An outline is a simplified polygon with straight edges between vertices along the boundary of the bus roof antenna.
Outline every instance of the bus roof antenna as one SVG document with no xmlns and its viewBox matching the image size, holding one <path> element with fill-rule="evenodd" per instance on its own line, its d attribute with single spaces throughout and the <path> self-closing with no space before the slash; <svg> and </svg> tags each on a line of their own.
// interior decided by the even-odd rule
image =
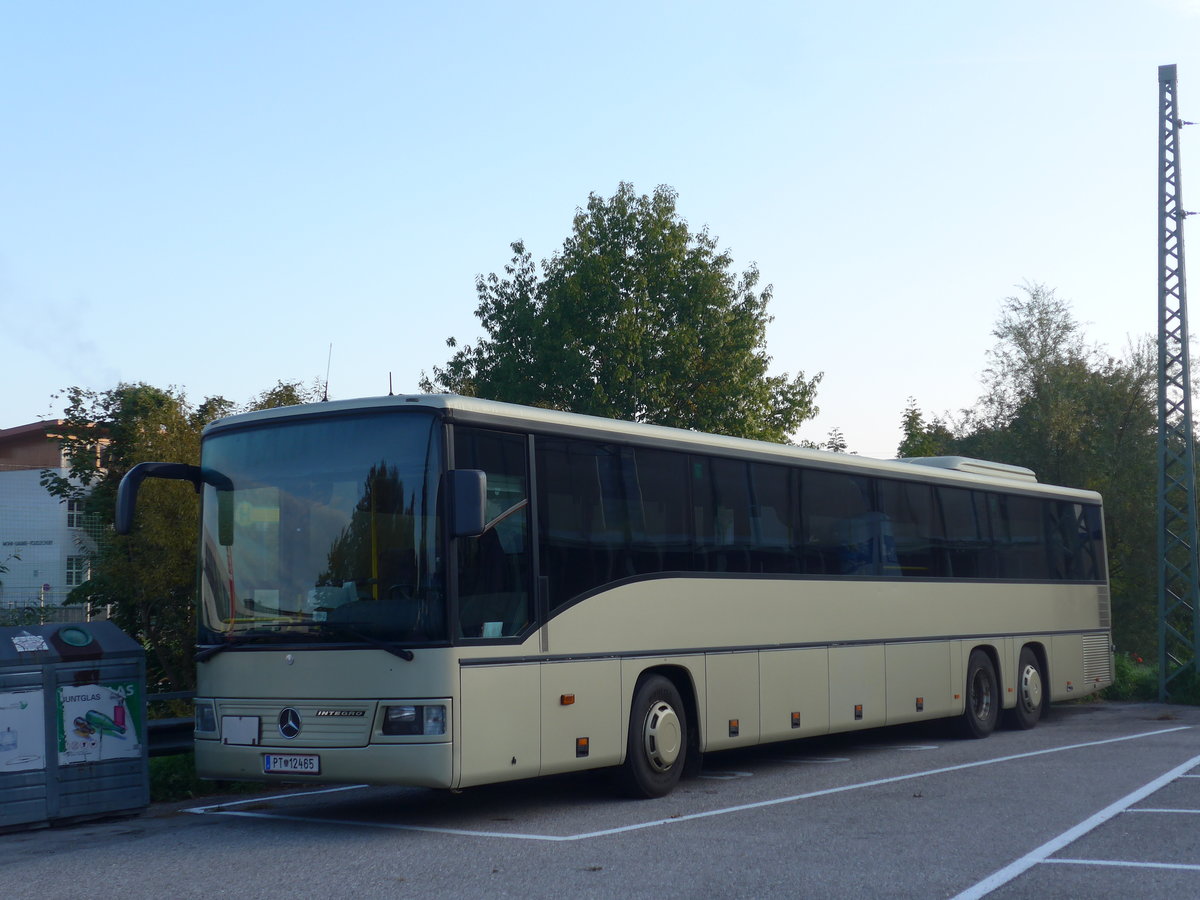
<svg viewBox="0 0 1200 900">
<path fill-rule="evenodd" d="M 332 341 L 329 346 L 327 361 L 327 368 L 322 401 L 327 403 L 329 398 L 328 393 L 329 382 L 332 351 Z"/>
</svg>

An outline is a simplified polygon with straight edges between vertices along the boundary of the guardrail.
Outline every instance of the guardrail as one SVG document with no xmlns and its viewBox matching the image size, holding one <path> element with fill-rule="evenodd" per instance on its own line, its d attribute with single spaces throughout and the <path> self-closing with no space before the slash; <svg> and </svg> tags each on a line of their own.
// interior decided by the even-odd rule
<svg viewBox="0 0 1200 900">
<path fill-rule="evenodd" d="M 194 745 L 194 716 L 170 718 L 150 718 L 147 722 L 147 739 L 149 756 L 154 757 L 190 752 Z M 187 691 L 147 694 L 147 707 L 152 703 L 194 699 L 194 692 Z"/>
</svg>

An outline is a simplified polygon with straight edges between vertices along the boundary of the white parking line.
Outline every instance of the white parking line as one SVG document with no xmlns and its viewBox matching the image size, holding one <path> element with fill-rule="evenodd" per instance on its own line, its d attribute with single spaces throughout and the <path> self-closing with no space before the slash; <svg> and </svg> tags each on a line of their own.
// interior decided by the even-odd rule
<svg viewBox="0 0 1200 900">
<path fill-rule="evenodd" d="M 1200 871 L 1200 865 L 1194 864 L 1163 863 L 1116 860 L 1097 860 L 1054 858 L 1043 860 L 1043 864 L 1058 864 L 1096 866 L 1145 868 L 1196 871 Z"/>
<path fill-rule="evenodd" d="M 293 792 L 285 794 L 264 797 L 258 796 L 251 798 L 206 806 L 185 809 L 183 812 L 197 814 L 203 814 L 223 811 L 228 808 L 253 803 L 258 803 L 304 796 L 311 796 L 365 788 L 369 786 L 365 784 L 358 784 L 354 785 L 344 785 L 320 789 Z"/>
<path fill-rule="evenodd" d="M 1127 813 L 1166 813 L 1189 814 L 1200 814 L 1200 809 L 1155 808 L 1139 808 L 1135 809 L 1126 810 Z"/>
<path fill-rule="evenodd" d="M 276 799 L 302 797 L 305 793 L 294 793 L 265 798 L 256 798 L 184 810 L 184 812 L 306 822 L 313 824 L 331 824 L 479 837 L 554 842 L 573 842 L 774 806 L 925 777 L 1057 753 L 1152 737 L 1189 729 L 1189 725 L 1057 747 L 915 772 L 745 804 L 569 835 L 552 835 L 487 831 L 307 817 L 267 812 L 235 810 L 234 807 Z M 356 785 L 309 792 L 313 794 L 363 787 Z M 1198 757 L 1180 769 L 1185 770 L 1200 762 Z"/>
<path fill-rule="evenodd" d="M 1054 838 L 956 896 L 953 900 L 977 900 L 1013 880 L 1035 865 L 1045 862 L 1053 862 L 1049 857 L 1136 803 L 1177 779 L 1200 763 L 1200 756 L 1197 756 L 1106 807 L 1081 823 Z"/>
</svg>

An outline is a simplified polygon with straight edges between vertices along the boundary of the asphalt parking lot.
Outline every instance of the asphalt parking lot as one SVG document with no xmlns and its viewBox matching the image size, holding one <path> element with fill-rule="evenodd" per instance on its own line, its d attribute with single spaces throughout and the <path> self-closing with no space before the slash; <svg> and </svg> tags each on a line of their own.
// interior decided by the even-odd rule
<svg viewBox="0 0 1200 900">
<path fill-rule="evenodd" d="M 156 806 L 138 818 L 0 835 L 0 877 L 26 897 L 60 897 L 100 885 L 107 896 L 325 896 L 718 897 L 1182 897 L 1200 894 L 1200 708 L 1093 703 L 1056 706 L 1033 731 L 1002 731 L 983 741 L 952 740 L 940 725 L 879 730 L 706 756 L 704 772 L 661 800 L 631 801 L 613 796 L 605 773 L 496 785 L 455 793 L 393 787 L 294 788 L 284 792 Z"/>
</svg>

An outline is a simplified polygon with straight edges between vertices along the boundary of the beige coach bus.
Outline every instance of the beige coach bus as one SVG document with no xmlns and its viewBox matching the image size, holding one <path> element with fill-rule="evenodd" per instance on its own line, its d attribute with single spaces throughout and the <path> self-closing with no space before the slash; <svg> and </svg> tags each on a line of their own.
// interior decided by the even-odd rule
<svg viewBox="0 0 1200 900">
<path fill-rule="evenodd" d="M 1038 483 L 1029 470 L 961 458 L 883 461 L 444 395 L 413 395 L 314 404 L 235 415 L 204 430 L 201 466 L 146 462 L 126 475 L 118 502 L 118 530 L 131 528 L 138 484 L 147 476 L 191 480 L 202 493 L 195 746 L 198 772 L 207 778 L 417 785 L 450 788 L 611 766 L 625 792 L 661 797 L 709 751 L 929 719 L 955 718 L 966 737 L 986 737 L 1002 718 L 1020 729 L 1035 725 L 1049 701 L 1082 697 L 1112 682 L 1110 617 L 1100 496 Z"/>
</svg>

